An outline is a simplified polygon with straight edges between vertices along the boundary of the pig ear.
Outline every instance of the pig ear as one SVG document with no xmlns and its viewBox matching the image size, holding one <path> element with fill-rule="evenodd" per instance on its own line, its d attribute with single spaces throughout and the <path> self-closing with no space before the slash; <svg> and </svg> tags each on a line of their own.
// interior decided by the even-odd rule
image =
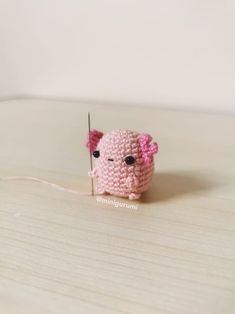
<svg viewBox="0 0 235 314">
<path fill-rule="evenodd" d="M 157 153 L 158 151 L 158 145 L 156 142 L 152 143 L 151 144 L 152 138 L 149 134 L 147 134 L 143 133 L 138 136 L 138 140 L 143 159 L 145 164 L 150 164 L 153 160 L 153 155 Z"/>
<path fill-rule="evenodd" d="M 87 149 L 88 148 L 90 152 L 94 152 L 95 151 L 98 144 L 100 140 L 103 136 L 103 133 L 97 130 L 94 129 L 92 130 L 88 133 L 86 144 Z"/>
</svg>

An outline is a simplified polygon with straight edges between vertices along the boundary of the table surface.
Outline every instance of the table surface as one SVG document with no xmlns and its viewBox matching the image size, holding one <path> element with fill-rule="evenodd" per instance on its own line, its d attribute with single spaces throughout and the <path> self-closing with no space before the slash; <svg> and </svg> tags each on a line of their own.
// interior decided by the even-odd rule
<svg viewBox="0 0 235 314">
<path fill-rule="evenodd" d="M 36 182 L 14 181 L 0 181 L 0 313 L 8 314 L 87 313 L 171 313 L 184 314 L 193 313 L 208 314 L 235 313 L 235 116 L 169 111 L 150 108 L 96 105 L 65 101 L 22 99 L 0 102 L 0 176 L 36 176 L 84 192 L 90 192 L 90 181 L 87 175 L 89 160 L 84 143 L 87 132 L 87 111 L 91 112 L 92 126 L 105 132 L 117 128 L 126 128 L 151 134 L 159 143 L 159 153 L 156 157 L 155 174 L 152 186 L 139 202 L 107 196 L 111 204 L 99 203 L 96 197 L 70 194 Z M 113 206 L 112 201 L 121 202 L 123 206 L 135 204 L 138 209 Z"/>
</svg>

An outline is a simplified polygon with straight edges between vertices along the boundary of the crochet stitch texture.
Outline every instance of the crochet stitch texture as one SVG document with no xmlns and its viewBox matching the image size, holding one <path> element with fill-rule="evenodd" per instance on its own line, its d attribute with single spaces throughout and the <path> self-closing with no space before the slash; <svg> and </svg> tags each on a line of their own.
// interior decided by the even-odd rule
<svg viewBox="0 0 235 314">
<path fill-rule="evenodd" d="M 138 199 L 144 191 L 146 191 L 150 186 L 154 170 L 154 160 L 153 155 L 158 152 L 158 147 L 157 143 L 151 143 L 152 137 L 147 134 L 140 134 L 136 132 L 128 130 L 122 130 L 118 129 L 105 134 L 96 130 L 92 130 L 88 135 L 87 146 L 92 153 L 96 156 L 95 161 L 95 166 L 90 176 L 94 177 L 98 177 L 97 188 L 97 192 L 100 194 L 110 194 L 123 197 L 127 197 L 130 199 Z"/>
</svg>

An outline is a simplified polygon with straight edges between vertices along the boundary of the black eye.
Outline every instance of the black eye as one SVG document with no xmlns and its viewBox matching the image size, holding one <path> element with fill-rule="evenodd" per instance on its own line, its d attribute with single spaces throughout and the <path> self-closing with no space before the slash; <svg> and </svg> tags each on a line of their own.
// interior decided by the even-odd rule
<svg viewBox="0 0 235 314">
<path fill-rule="evenodd" d="M 95 158 L 99 158 L 100 156 L 100 152 L 99 151 L 95 151 L 94 150 L 93 155 Z"/>
<path fill-rule="evenodd" d="M 127 156 L 125 159 L 125 161 L 127 165 L 131 165 L 135 162 L 135 158 L 132 156 Z"/>
</svg>

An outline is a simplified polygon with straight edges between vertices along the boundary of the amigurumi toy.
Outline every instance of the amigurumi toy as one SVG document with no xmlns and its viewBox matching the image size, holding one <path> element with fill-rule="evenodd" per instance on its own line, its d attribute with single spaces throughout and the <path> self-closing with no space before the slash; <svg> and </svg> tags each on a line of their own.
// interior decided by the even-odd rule
<svg viewBox="0 0 235 314">
<path fill-rule="evenodd" d="M 154 160 L 153 155 L 158 152 L 158 147 L 157 143 L 151 143 L 152 137 L 148 134 L 140 134 L 136 132 L 128 130 L 122 130 L 118 129 L 105 134 L 99 131 L 95 130 L 90 131 L 86 145 L 95 158 L 95 166 L 93 170 L 89 172 L 90 177 L 98 177 L 97 188 L 97 192 L 100 194 L 110 194 L 123 197 L 127 197 L 131 200 L 140 198 L 142 192 L 146 191 L 149 188 L 154 171 Z"/>
</svg>

